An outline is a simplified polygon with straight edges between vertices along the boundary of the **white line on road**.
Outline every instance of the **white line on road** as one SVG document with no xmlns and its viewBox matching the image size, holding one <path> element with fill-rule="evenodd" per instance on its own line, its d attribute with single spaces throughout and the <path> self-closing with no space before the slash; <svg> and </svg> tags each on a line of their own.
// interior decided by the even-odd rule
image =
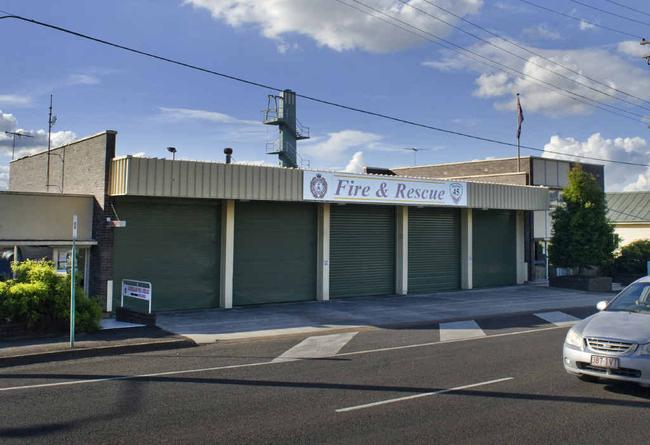
<svg viewBox="0 0 650 445">
<path fill-rule="evenodd" d="M 540 318 L 557 326 L 563 327 L 572 325 L 581 320 L 563 312 L 555 311 L 553 312 L 535 313 L 534 315 Z"/>
<path fill-rule="evenodd" d="M 0 388 L 0 392 L 16 390 L 55 387 L 73 385 L 113 381 L 137 379 L 142 378 L 205 372 L 270 365 L 278 364 L 282 362 L 264 361 L 266 362 L 259 362 L 225 366 L 193 369 L 136 375 L 131 375 L 102 378 L 50 383 L 9 387 Z M 537 333 L 552 330 L 561 329 L 561 325 L 552 327 L 497 334 L 481 337 L 453 340 L 446 342 L 432 342 L 399 346 L 356 351 L 336 354 L 334 357 L 339 357 L 370 354 L 375 353 L 434 346 L 444 345 L 459 342 L 472 341 L 504 337 Z M 11 374 L 5 374 L 5 377 L 11 377 Z"/>
<path fill-rule="evenodd" d="M 462 321 L 444 323 L 440 323 L 439 329 L 440 335 L 440 340 L 443 341 L 481 337 L 486 335 L 485 333 L 474 320 L 468 320 Z"/>
<path fill-rule="evenodd" d="M 313 359 L 330 357 L 336 355 L 358 332 L 350 332 L 348 333 L 343 333 L 308 337 L 273 360 L 273 362 L 282 362 L 299 360 L 304 359 Z"/>
<path fill-rule="evenodd" d="M 397 398 L 355 406 L 338 409 L 336 411 L 337 413 L 348 412 L 388 404 L 410 400 L 457 391 L 503 382 L 513 380 L 513 376 L 504 378 L 493 380 L 467 385 L 441 390 L 433 392 L 423 393 Z"/>
</svg>

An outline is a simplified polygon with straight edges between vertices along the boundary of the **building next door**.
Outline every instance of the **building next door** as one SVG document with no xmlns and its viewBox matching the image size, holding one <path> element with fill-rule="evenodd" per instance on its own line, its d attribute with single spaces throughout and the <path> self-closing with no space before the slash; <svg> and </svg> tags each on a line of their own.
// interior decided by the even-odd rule
<svg viewBox="0 0 650 445">
<path fill-rule="evenodd" d="M 517 283 L 516 249 L 516 212 L 508 210 L 487 210 L 473 209 L 473 232 L 473 284 L 474 288 L 513 285 Z"/>
<path fill-rule="evenodd" d="M 220 226 L 221 202 L 216 200 L 158 199 L 118 198 L 114 204 L 119 218 L 127 222 L 126 227 L 114 229 L 113 259 L 114 307 L 119 306 L 121 291 L 121 280 L 126 279 L 152 282 L 152 310 L 195 309 L 217 307 L 219 303 L 220 247 Z M 130 299 L 124 304 L 137 310 L 147 310 L 146 302 Z"/>
<path fill-rule="evenodd" d="M 428 207 L 424 208 L 410 207 L 408 219 L 408 293 L 424 293 L 448 290 L 454 290 L 460 288 L 460 210 L 452 208 Z"/>
<path fill-rule="evenodd" d="M 396 256 L 396 209 L 392 206 L 358 205 L 351 204 L 339 205 L 331 205 L 330 224 L 330 294 L 331 298 L 367 295 L 390 295 L 395 293 Z"/>
<path fill-rule="evenodd" d="M 317 207 L 313 204 L 256 201 L 244 202 L 238 201 L 235 205 L 235 225 L 233 271 L 233 305 L 244 305 L 279 302 L 314 300 L 316 295 L 317 219 Z"/>
</svg>

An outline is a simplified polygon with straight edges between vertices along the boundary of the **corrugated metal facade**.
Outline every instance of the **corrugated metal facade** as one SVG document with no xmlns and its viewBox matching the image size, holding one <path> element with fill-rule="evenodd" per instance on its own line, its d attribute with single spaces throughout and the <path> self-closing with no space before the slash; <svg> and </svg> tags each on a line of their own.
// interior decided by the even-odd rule
<svg viewBox="0 0 650 445">
<path fill-rule="evenodd" d="M 408 227 L 408 293 L 423 293 L 437 291 L 458 289 L 460 285 L 460 210 L 447 208 L 414 208 L 409 208 Z"/>
<path fill-rule="evenodd" d="M 123 195 L 165 197 L 262 200 L 283 201 L 303 201 L 303 172 L 299 169 L 204 162 L 125 157 L 113 159 L 111 175 L 110 194 L 116 196 Z M 548 210 L 548 189 L 540 187 L 518 186 L 499 184 L 468 182 L 468 207 L 475 208 L 526 210 Z M 396 177 L 387 177 L 388 181 Z"/>
<path fill-rule="evenodd" d="M 549 205 L 548 196 L 548 189 L 539 187 L 519 186 L 513 186 L 501 184 L 481 183 L 476 183 L 468 182 L 468 207 L 473 208 L 501 209 L 518 210 L 547 210 Z"/>
<path fill-rule="evenodd" d="M 500 286 L 516 284 L 517 277 L 516 254 L 516 212 L 504 210 L 473 210 L 473 283 L 475 288 Z"/>
<path fill-rule="evenodd" d="M 330 293 L 333 298 L 366 295 L 386 295 L 395 293 L 396 257 L 396 216 L 395 207 L 387 206 L 347 205 L 333 205 L 331 209 L 330 254 Z"/>
<path fill-rule="evenodd" d="M 124 198 L 116 199 L 115 207 L 120 217 L 127 221 L 126 227 L 115 230 L 113 252 L 114 308 L 119 305 L 121 281 L 127 279 L 150 281 L 153 287 L 153 310 L 173 310 L 217 307 L 219 302 L 220 252 L 220 228 L 221 206 L 219 201 Z M 146 303 L 130 298 L 125 305 L 140 310 L 146 310 Z"/>
<path fill-rule="evenodd" d="M 302 201 L 302 171 L 295 169 L 235 164 L 227 164 L 191 161 L 173 161 L 162 159 L 155 159 L 126 157 L 113 160 L 110 195 L 124 195 L 193 198 L 269 200 L 278 201 Z"/>
<path fill-rule="evenodd" d="M 235 207 L 235 220 L 233 292 L 233 305 L 240 305 L 312 300 L 316 297 L 316 255 L 317 235 L 316 226 L 317 210 L 314 204 L 302 203 L 238 202 Z"/>
</svg>

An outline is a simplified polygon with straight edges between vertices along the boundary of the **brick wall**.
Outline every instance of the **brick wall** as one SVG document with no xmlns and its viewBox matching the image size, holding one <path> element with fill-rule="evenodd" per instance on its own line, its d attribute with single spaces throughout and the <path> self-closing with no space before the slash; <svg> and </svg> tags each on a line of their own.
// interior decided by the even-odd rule
<svg viewBox="0 0 650 445">
<path fill-rule="evenodd" d="M 109 130 L 51 150 L 49 156 L 49 185 L 48 181 L 48 153 L 44 152 L 18 159 L 10 164 L 9 190 L 14 191 L 92 194 L 95 198 L 93 213 L 93 237 L 99 244 L 91 250 L 90 293 L 106 301 L 106 281 L 112 279 L 112 260 L 113 230 L 106 222 L 112 215 L 108 191 L 111 159 L 115 156 L 116 132 Z"/>
</svg>

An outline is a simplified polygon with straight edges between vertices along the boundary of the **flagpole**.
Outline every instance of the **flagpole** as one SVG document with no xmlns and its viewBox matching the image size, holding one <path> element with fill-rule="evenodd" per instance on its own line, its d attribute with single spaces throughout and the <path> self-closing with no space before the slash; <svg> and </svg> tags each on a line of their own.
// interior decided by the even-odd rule
<svg viewBox="0 0 650 445">
<path fill-rule="evenodd" d="M 521 170 L 520 163 L 520 130 L 521 126 L 520 115 L 520 110 L 519 93 L 516 93 L 517 99 L 517 117 L 518 121 L 517 142 L 517 170 L 518 174 Z"/>
</svg>

